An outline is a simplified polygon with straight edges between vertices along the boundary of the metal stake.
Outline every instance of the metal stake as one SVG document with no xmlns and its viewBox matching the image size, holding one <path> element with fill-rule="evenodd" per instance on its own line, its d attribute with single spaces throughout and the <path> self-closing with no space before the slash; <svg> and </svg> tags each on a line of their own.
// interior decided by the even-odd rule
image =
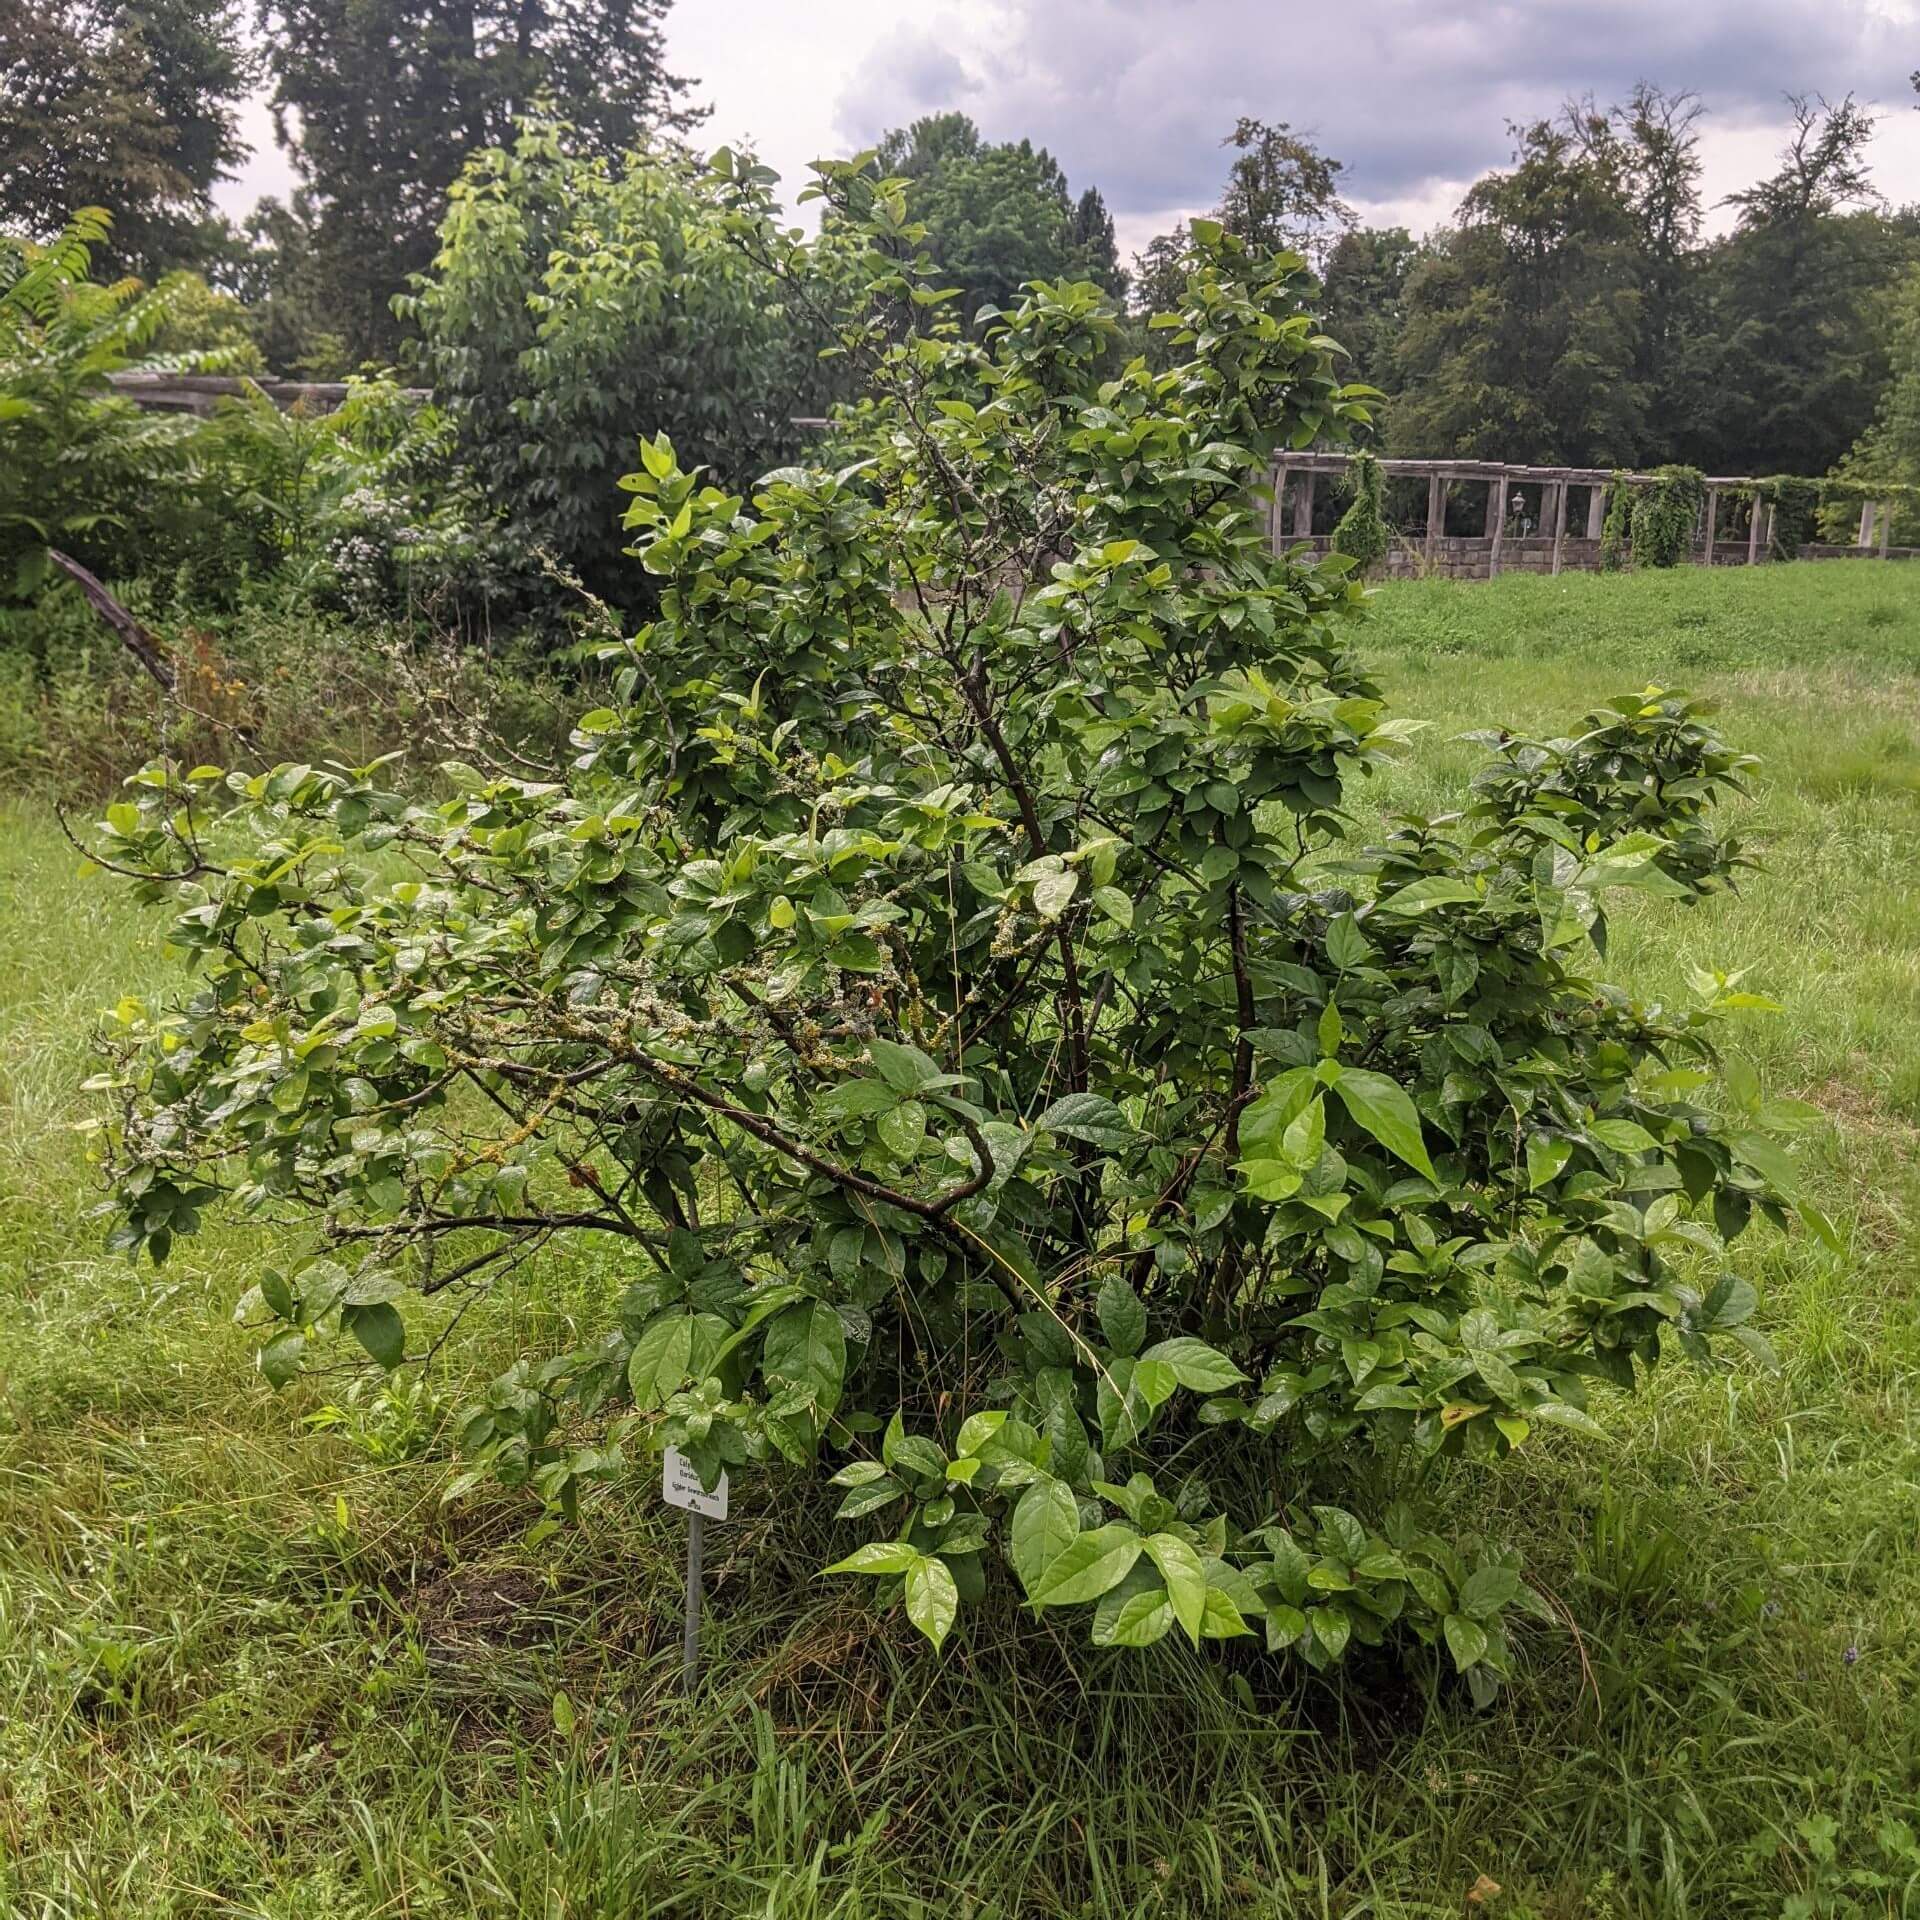
<svg viewBox="0 0 1920 1920">
<path fill-rule="evenodd" d="M 697 1676 L 700 1620 L 703 1594 L 702 1579 L 703 1516 L 696 1512 L 688 1512 L 685 1614 L 682 1673 L 683 1691 L 690 1695 L 694 1690 Z"/>
</svg>

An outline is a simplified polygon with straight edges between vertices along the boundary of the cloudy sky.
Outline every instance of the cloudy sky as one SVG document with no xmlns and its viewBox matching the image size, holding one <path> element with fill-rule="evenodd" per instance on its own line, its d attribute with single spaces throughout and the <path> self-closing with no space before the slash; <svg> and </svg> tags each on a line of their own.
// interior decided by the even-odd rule
<svg viewBox="0 0 1920 1920">
<path fill-rule="evenodd" d="M 1879 188 L 1893 202 L 1920 201 L 1920 116 L 1906 76 L 1920 64 L 1920 0 L 1377 0 L 1343 7 L 1278 0 L 720 0 L 680 0 L 667 25 L 671 60 L 711 109 L 711 143 L 750 141 L 789 183 L 803 182 L 809 159 L 859 149 L 887 127 L 948 106 L 967 110 L 990 138 L 1029 136 L 1053 149 L 1075 187 L 1098 183 L 1117 222 L 1123 253 L 1215 200 L 1225 167 L 1219 140 L 1241 114 L 1290 122 L 1347 163 L 1346 196 L 1366 218 L 1424 229 L 1448 217 L 1470 180 L 1508 157 L 1507 122 L 1544 115 L 1572 93 L 1620 99 L 1640 78 L 1702 96 L 1706 194 L 1714 201 L 1766 172 L 1783 133 L 1785 92 L 1851 93 L 1883 110 L 1873 158 Z M 220 197 L 236 210 L 288 183 L 262 106 L 247 115 L 256 159 Z"/>
</svg>

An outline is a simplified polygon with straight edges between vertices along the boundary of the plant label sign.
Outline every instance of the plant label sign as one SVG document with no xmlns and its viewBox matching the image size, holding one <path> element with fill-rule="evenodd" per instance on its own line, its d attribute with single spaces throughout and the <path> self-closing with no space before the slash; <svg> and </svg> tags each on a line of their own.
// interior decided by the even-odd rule
<svg viewBox="0 0 1920 1920">
<path fill-rule="evenodd" d="M 697 1471 L 677 1449 L 670 1446 L 664 1450 L 663 1495 L 668 1504 L 707 1519 L 725 1520 L 728 1512 L 728 1478 L 724 1471 L 711 1493 L 704 1489 Z"/>
</svg>

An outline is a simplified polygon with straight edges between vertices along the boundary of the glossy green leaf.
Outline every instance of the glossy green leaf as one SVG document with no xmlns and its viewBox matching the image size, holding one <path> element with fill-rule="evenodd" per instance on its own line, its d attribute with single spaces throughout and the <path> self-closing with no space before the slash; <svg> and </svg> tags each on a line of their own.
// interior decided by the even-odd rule
<svg viewBox="0 0 1920 1920">
<path fill-rule="evenodd" d="M 768 1322 L 761 1361 L 768 1374 L 807 1389 L 816 1405 L 829 1412 L 839 1404 L 847 1365 L 845 1329 L 839 1314 L 824 1301 L 812 1300 L 788 1308 Z"/>
<path fill-rule="evenodd" d="M 1170 1368 L 1180 1386 L 1199 1393 L 1220 1393 L 1246 1380 L 1247 1376 L 1218 1350 L 1191 1336 L 1179 1336 L 1156 1344 L 1140 1356 L 1142 1362 L 1160 1363 Z"/>
<path fill-rule="evenodd" d="M 1490 1643 L 1482 1625 L 1460 1613 L 1449 1613 L 1442 1622 L 1443 1633 L 1457 1670 L 1464 1671 L 1485 1658 Z"/>
<path fill-rule="evenodd" d="M 652 1321 L 635 1341 L 628 1365 L 628 1377 L 636 1410 L 644 1414 L 660 1408 L 684 1384 L 689 1376 L 694 1335 L 692 1315 L 675 1312 Z"/>
<path fill-rule="evenodd" d="M 1162 1532 L 1151 1535 L 1144 1541 L 1144 1552 L 1161 1573 L 1174 1615 L 1194 1643 L 1198 1644 L 1206 1608 L 1207 1576 L 1199 1555 L 1191 1546 L 1174 1535 Z"/>
<path fill-rule="evenodd" d="M 1123 1579 L 1142 1552 L 1142 1538 L 1129 1526 L 1113 1523 L 1080 1534 L 1047 1564 L 1036 1585 L 1029 1589 L 1029 1597 L 1035 1606 L 1060 1606 L 1095 1600 Z"/>
<path fill-rule="evenodd" d="M 1406 1091 L 1385 1075 L 1368 1070 L 1344 1068 L 1333 1087 L 1353 1119 L 1393 1154 L 1432 1181 L 1439 1182 L 1424 1144 L 1418 1112 Z"/>
<path fill-rule="evenodd" d="M 1110 1274 L 1102 1284 L 1097 1297 L 1097 1314 L 1102 1334 L 1109 1346 L 1119 1355 L 1130 1356 L 1138 1353 L 1145 1337 L 1147 1322 L 1145 1309 L 1127 1281 L 1118 1274 Z"/>
<path fill-rule="evenodd" d="M 398 1367 L 404 1358 L 405 1330 L 400 1314 L 390 1303 L 378 1302 L 371 1304 L 345 1307 L 342 1312 L 342 1323 L 381 1366 L 389 1370 Z"/>
<path fill-rule="evenodd" d="M 882 1576 L 906 1573 L 924 1558 L 919 1550 L 904 1542 L 868 1542 L 845 1558 L 823 1569 L 826 1574 L 855 1573 Z"/>
<path fill-rule="evenodd" d="M 1118 1588 L 1103 1598 L 1096 1612 L 1091 1635 L 1095 1645 L 1140 1648 L 1150 1646 L 1165 1637 L 1175 1623 L 1175 1610 L 1165 1589 L 1157 1587 L 1125 1594 Z"/>
<path fill-rule="evenodd" d="M 1059 1480 L 1049 1478 L 1036 1481 L 1022 1493 L 1014 1508 L 1009 1531 L 1009 1553 L 1016 1573 L 1029 1595 L 1058 1558 L 1080 1535 L 1078 1506 L 1072 1491 Z"/>
<path fill-rule="evenodd" d="M 959 1596 L 954 1576 L 946 1564 L 936 1555 L 920 1556 L 906 1571 L 905 1600 L 908 1617 L 937 1650 L 943 1645 L 957 1615 Z"/>
</svg>

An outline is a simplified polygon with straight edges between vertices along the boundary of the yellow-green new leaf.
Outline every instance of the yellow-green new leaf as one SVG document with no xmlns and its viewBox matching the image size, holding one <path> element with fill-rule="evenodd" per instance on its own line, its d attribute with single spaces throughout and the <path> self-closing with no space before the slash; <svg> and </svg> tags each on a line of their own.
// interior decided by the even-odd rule
<svg viewBox="0 0 1920 1920">
<path fill-rule="evenodd" d="M 853 1573 L 882 1576 L 906 1573 L 924 1557 L 919 1550 L 904 1541 L 868 1542 L 845 1558 L 823 1569 L 826 1574 Z"/>
</svg>

